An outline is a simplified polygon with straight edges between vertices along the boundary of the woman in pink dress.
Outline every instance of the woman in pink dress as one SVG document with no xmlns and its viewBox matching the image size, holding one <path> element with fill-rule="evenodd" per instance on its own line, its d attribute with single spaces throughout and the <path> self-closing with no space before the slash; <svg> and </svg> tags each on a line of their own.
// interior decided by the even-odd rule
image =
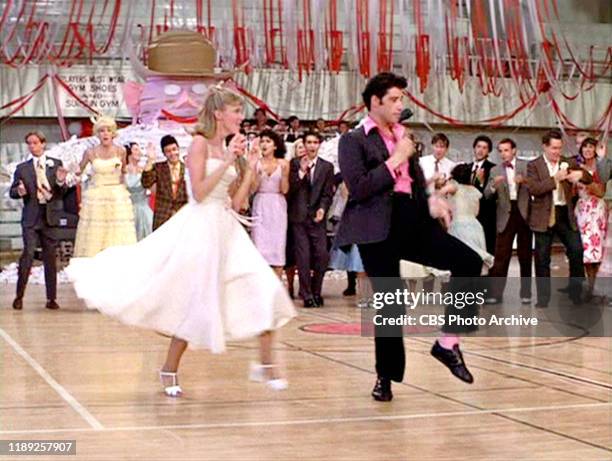
<svg viewBox="0 0 612 461">
<path fill-rule="evenodd" d="M 606 184 L 602 182 L 597 172 L 597 157 L 596 153 L 597 141 L 593 138 L 586 138 L 580 146 L 579 153 L 583 163 L 583 167 L 593 175 L 593 182 L 588 185 L 578 184 L 579 192 L 579 197 L 576 207 L 576 217 L 583 244 L 585 270 L 588 281 L 588 290 L 587 297 L 591 300 L 597 274 L 603 258 L 604 246 L 606 240 L 608 211 L 603 197 L 605 194 Z"/>
<path fill-rule="evenodd" d="M 256 173 L 251 186 L 251 191 L 255 193 L 252 209 L 252 215 L 254 219 L 251 236 L 256 247 L 280 278 L 286 261 L 285 256 L 288 218 L 287 213 L 287 204 L 285 196 L 289 188 L 289 163 L 283 159 L 286 151 L 284 143 L 278 134 L 271 130 L 263 130 L 258 138 L 262 156 L 257 165 Z"/>
</svg>

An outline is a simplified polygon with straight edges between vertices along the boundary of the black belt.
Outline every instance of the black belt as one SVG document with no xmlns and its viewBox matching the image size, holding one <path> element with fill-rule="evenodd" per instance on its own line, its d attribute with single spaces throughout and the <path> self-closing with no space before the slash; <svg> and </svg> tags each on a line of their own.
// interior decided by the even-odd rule
<svg viewBox="0 0 612 461">
<path fill-rule="evenodd" d="M 415 200 L 415 196 L 411 193 L 399 192 L 392 192 L 391 195 L 394 199 L 401 200 Z"/>
</svg>

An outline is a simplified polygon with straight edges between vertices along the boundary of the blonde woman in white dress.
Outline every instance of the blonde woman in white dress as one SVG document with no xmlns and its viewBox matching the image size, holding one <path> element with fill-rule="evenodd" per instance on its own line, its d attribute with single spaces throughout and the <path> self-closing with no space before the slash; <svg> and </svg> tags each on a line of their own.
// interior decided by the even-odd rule
<svg viewBox="0 0 612 461">
<path fill-rule="evenodd" d="M 176 397 L 182 394 L 177 377 L 180 360 L 188 345 L 192 348 L 203 348 L 218 354 L 226 350 L 226 341 L 260 337 L 260 364 L 251 364 L 250 378 L 277 390 L 283 389 L 288 385 L 280 375 L 272 355 L 273 333 L 296 315 L 294 307 L 281 282 L 255 247 L 244 229 L 237 211 L 247 198 L 259 153 L 257 145 L 248 153 L 245 171 L 239 176 L 236 165 L 238 158 L 245 155 L 246 138 L 238 133 L 243 117 L 243 99 L 231 90 L 216 87 L 211 89 L 205 100 L 187 157 L 187 164 L 191 186 L 190 201 L 159 229 L 134 245 L 110 248 L 91 258 L 73 259 L 67 270 L 78 296 L 84 299 L 87 305 L 128 324 L 148 328 L 172 337 L 166 360 L 159 374 L 166 395 Z M 236 134 L 226 149 L 224 139 L 231 134 Z"/>
</svg>

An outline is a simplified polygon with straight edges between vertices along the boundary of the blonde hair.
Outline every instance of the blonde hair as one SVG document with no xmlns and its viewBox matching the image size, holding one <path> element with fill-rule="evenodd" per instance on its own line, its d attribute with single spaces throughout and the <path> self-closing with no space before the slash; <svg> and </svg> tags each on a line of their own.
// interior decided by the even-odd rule
<svg viewBox="0 0 612 461">
<path fill-rule="evenodd" d="M 117 126 L 115 121 L 111 116 L 102 115 L 94 120 L 93 130 L 95 134 L 98 134 L 101 128 L 105 127 L 109 128 L 113 135 L 115 135 L 117 131 Z"/>
<path fill-rule="evenodd" d="M 210 140 L 215 135 L 217 128 L 217 122 L 215 118 L 214 112 L 218 110 L 223 110 L 227 105 L 244 104 L 243 98 L 239 94 L 232 90 L 217 85 L 209 89 L 204 101 L 203 106 L 198 116 L 198 121 L 192 130 L 192 134 L 199 134 Z"/>
</svg>

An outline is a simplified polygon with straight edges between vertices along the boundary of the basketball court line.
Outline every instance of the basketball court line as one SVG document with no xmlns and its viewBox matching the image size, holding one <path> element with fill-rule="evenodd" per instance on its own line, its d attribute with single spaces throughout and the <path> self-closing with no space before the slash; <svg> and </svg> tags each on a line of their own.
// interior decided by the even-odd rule
<svg viewBox="0 0 612 461">
<path fill-rule="evenodd" d="M 612 385 L 608 383 L 587 378 L 564 371 L 560 371 L 545 367 L 528 364 L 514 360 L 510 360 L 484 354 L 469 349 L 464 351 L 463 352 L 464 356 L 472 356 L 494 362 L 501 363 L 512 368 L 524 368 L 544 374 L 553 375 L 565 380 L 578 382 L 589 385 L 606 389 L 612 389 Z M 413 338 L 417 343 L 426 344 L 425 342 L 417 338 Z M 538 357 L 534 355 L 533 358 L 537 359 Z"/>
<path fill-rule="evenodd" d="M 292 426 L 322 424 L 353 423 L 379 421 L 393 421 L 464 416 L 475 416 L 491 414 L 522 413 L 545 411 L 584 409 L 591 409 L 603 407 L 612 407 L 612 401 L 603 403 L 594 403 L 514 408 L 500 408 L 490 409 L 408 414 L 396 415 L 378 415 L 351 417 L 268 421 L 256 421 L 213 423 L 182 424 L 147 426 L 103 427 L 99 429 L 89 428 L 37 429 L 27 430 L 0 430 L 0 435 L 62 433 L 85 432 L 123 432 L 192 429 L 213 429 L 236 428 L 282 426 Z"/>
<path fill-rule="evenodd" d="M 570 381 L 576 381 L 581 383 L 612 390 L 612 385 L 608 383 L 587 378 L 562 371 L 552 369 L 542 366 L 537 366 L 515 361 L 504 359 L 497 357 L 489 356 L 476 352 L 466 351 L 465 355 L 473 356 L 499 363 L 502 363 L 513 368 L 523 368 L 542 373 L 557 376 L 562 379 Z"/>
<path fill-rule="evenodd" d="M 564 438 L 568 440 L 572 440 L 592 447 L 612 452 L 612 449 L 577 438 L 570 435 L 559 432 L 514 418 L 501 412 L 493 412 L 493 415 L 509 421 L 535 429 Z M 428 394 L 433 395 L 445 400 L 474 409 L 470 411 L 486 411 L 486 409 L 450 396 L 451 395 L 441 393 L 413 384 L 402 382 L 400 384 L 406 387 L 419 390 Z M 300 348 L 305 352 L 317 357 L 321 358 L 358 370 L 368 373 L 371 375 L 376 373 L 374 371 L 366 369 L 360 366 L 345 361 L 339 360 L 304 348 Z M 605 402 L 604 405 L 611 404 L 610 402 Z M 600 402 L 595 405 L 600 405 Z"/>
<path fill-rule="evenodd" d="M 48 385 L 56 391 L 70 406 L 75 411 L 91 426 L 92 430 L 100 430 L 105 427 L 81 404 L 62 386 L 33 358 L 4 330 L 0 327 L 0 335 L 15 351 L 27 363 L 46 381 Z"/>
</svg>

